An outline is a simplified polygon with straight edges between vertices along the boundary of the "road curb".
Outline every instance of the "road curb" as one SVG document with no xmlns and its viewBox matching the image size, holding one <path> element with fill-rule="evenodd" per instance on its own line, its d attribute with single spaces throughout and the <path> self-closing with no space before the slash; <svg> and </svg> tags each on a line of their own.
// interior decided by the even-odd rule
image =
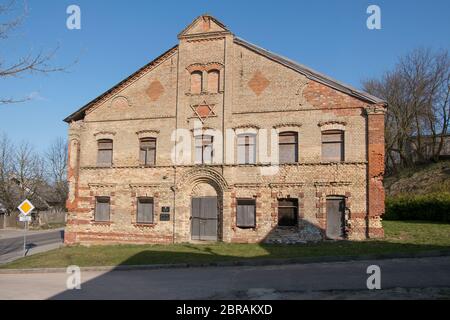
<svg viewBox="0 0 450 320">
<path fill-rule="evenodd" d="M 80 267 L 81 271 L 85 272 L 94 271 L 106 272 L 117 271 L 126 271 L 145 270 L 166 269 L 192 268 L 211 267 L 222 267 L 245 266 L 272 266 L 281 265 L 302 264 L 319 263 L 342 262 L 370 260 L 384 260 L 395 259 L 418 258 L 425 258 L 450 256 L 450 250 L 438 250 L 434 251 L 411 253 L 375 254 L 352 256 L 343 256 L 339 257 L 335 256 L 313 257 L 292 258 L 284 259 L 270 259 L 250 260 L 230 261 L 207 263 L 190 263 L 168 264 L 138 265 L 130 265 L 87 267 Z M 32 269 L 0 269 L 0 274 L 26 274 L 49 273 L 66 273 L 67 268 L 34 268 Z"/>
</svg>

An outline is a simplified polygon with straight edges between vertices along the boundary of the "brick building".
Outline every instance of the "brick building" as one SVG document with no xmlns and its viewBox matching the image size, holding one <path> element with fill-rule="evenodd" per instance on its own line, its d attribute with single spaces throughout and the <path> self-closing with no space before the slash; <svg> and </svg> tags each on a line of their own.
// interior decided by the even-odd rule
<svg viewBox="0 0 450 320">
<path fill-rule="evenodd" d="M 380 215 L 384 212 L 384 190 L 382 185 L 384 166 L 384 124 L 385 102 L 237 37 L 215 18 L 203 14 L 178 35 L 178 44 L 118 84 L 65 119 L 69 126 L 69 178 L 68 220 L 65 243 L 167 243 L 205 240 L 231 242 L 297 242 L 326 239 L 359 239 L 383 237 Z"/>
</svg>

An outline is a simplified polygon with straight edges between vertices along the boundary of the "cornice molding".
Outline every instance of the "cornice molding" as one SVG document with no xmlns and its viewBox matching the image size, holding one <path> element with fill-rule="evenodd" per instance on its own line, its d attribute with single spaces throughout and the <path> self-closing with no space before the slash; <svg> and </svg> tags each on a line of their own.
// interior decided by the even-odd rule
<svg viewBox="0 0 450 320">
<path fill-rule="evenodd" d="M 271 183 L 270 182 L 269 187 L 273 189 L 276 188 L 293 187 L 303 187 L 305 184 L 305 182 L 281 182 L 277 183 Z"/>
<path fill-rule="evenodd" d="M 117 185 L 117 183 L 88 183 L 89 188 L 95 189 L 100 188 L 115 188 Z"/>
<path fill-rule="evenodd" d="M 298 127 L 298 128 L 302 126 L 302 124 L 300 123 L 291 123 L 287 122 L 289 123 L 280 123 L 273 126 L 274 129 L 278 129 L 290 127 L 290 128 L 294 127 Z"/>
<path fill-rule="evenodd" d="M 313 183 L 315 187 L 333 187 L 348 186 L 352 185 L 352 182 L 350 181 L 317 181 Z"/>
<path fill-rule="evenodd" d="M 110 131 L 100 131 L 95 133 L 94 132 L 94 137 L 99 138 L 97 139 L 106 138 L 111 138 L 115 136 L 116 134 L 116 132 Z"/>
<path fill-rule="evenodd" d="M 159 183 L 132 183 L 134 184 L 129 184 L 129 188 L 131 189 L 148 188 L 157 188 L 161 187 L 161 184 Z"/>
<path fill-rule="evenodd" d="M 339 120 L 331 120 L 329 121 L 322 121 L 318 123 L 318 126 L 321 127 L 329 125 L 339 125 L 346 126 L 347 124 L 347 122 Z"/>
</svg>

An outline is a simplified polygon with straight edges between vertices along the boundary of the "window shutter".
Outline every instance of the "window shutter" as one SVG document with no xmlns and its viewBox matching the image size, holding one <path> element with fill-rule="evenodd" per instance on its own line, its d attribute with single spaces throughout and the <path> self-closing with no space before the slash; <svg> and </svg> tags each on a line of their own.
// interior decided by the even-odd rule
<svg viewBox="0 0 450 320">
<path fill-rule="evenodd" d="M 106 198 L 97 198 L 96 200 L 95 215 L 95 221 L 109 221 L 110 219 L 110 202 L 109 198 L 104 197 Z"/>
<path fill-rule="evenodd" d="M 322 161 L 344 161 L 344 131 L 326 131 L 322 133 Z"/>
<path fill-rule="evenodd" d="M 108 140 L 104 139 L 105 140 L 99 140 L 98 143 L 98 149 L 97 164 L 103 166 L 111 166 L 112 164 L 113 144 L 112 140 Z"/>
<path fill-rule="evenodd" d="M 146 154 L 147 154 L 146 150 L 140 149 L 140 163 L 144 165 L 146 164 Z"/>
<path fill-rule="evenodd" d="M 108 140 L 100 140 L 98 144 L 99 148 L 99 149 L 104 150 L 112 149 L 113 148 L 113 144 L 112 141 Z"/>
<path fill-rule="evenodd" d="M 288 133 L 280 133 L 279 138 L 279 143 L 284 144 L 292 144 L 297 143 L 297 139 L 296 138 L 297 134 L 294 132 L 290 132 Z"/>
<path fill-rule="evenodd" d="M 155 149 L 151 149 L 147 151 L 147 157 L 146 161 L 148 165 L 155 165 L 156 151 Z"/>
<path fill-rule="evenodd" d="M 201 164 L 202 162 L 202 157 L 203 153 L 202 155 L 203 150 L 201 146 L 196 146 L 195 149 L 195 163 L 197 164 Z"/>
<path fill-rule="evenodd" d="M 294 163 L 298 162 L 298 134 L 295 132 L 283 132 L 279 134 L 279 163 Z"/>
<path fill-rule="evenodd" d="M 194 141 L 195 147 L 195 163 L 198 164 L 208 164 L 212 163 L 213 155 L 213 136 L 205 135 L 198 135 L 200 136 L 196 136 Z"/>
<path fill-rule="evenodd" d="M 244 206 L 238 204 L 237 209 L 237 226 L 240 227 L 245 225 L 244 214 Z"/>
<path fill-rule="evenodd" d="M 237 141 L 238 163 L 241 164 L 252 164 L 256 163 L 256 139 L 255 135 L 243 134 L 238 136 Z"/>
<path fill-rule="evenodd" d="M 279 148 L 279 163 L 294 163 L 296 162 L 295 155 L 296 150 L 294 145 L 280 145 Z"/>
<path fill-rule="evenodd" d="M 323 160 L 328 161 L 341 161 L 342 157 L 341 152 L 341 144 L 339 143 L 327 143 L 322 145 L 322 156 Z"/>
<path fill-rule="evenodd" d="M 238 145 L 237 150 L 237 155 L 238 163 L 241 164 L 245 164 L 245 145 Z"/>
<path fill-rule="evenodd" d="M 144 165 L 155 165 L 156 153 L 156 139 L 154 138 L 146 138 L 140 140 L 140 163 Z"/>
<path fill-rule="evenodd" d="M 252 139 L 250 140 L 252 144 L 249 144 L 247 148 L 246 161 L 246 163 L 250 164 L 254 164 L 256 161 L 256 148 L 254 143 L 254 139 Z"/>
<path fill-rule="evenodd" d="M 251 204 L 253 205 L 246 205 L 246 214 L 245 225 L 248 227 L 254 227 L 255 225 L 255 205 Z"/>
<path fill-rule="evenodd" d="M 238 227 L 244 227 L 242 228 L 251 227 L 255 227 L 255 212 L 256 204 L 255 200 L 248 200 L 242 199 L 237 201 L 237 218 L 236 222 Z"/>
<path fill-rule="evenodd" d="M 139 198 L 138 200 L 137 213 L 137 223 L 153 223 L 153 199 L 151 198 Z"/>
<path fill-rule="evenodd" d="M 212 144 L 211 144 L 204 146 L 203 159 L 203 163 L 207 164 L 211 164 L 212 162 L 212 153 L 213 151 Z"/>
</svg>

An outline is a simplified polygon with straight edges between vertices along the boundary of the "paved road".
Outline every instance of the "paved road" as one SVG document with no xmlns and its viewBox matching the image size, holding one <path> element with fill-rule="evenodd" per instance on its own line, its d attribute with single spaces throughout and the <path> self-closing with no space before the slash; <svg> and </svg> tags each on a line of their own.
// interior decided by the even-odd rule
<svg viewBox="0 0 450 320">
<path fill-rule="evenodd" d="M 9 234 L 5 232 L 1 234 L 2 236 L 0 239 L 0 263 L 11 260 L 15 258 L 23 255 L 23 231 L 15 231 Z M 59 244 L 63 243 L 64 232 L 61 228 L 57 230 L 35 232 L 31 232 L 27 237 L 27 248 L 31 251 L 39 251 L 45 247 L 52 248 L 50 245 Z"/>
<path fill-rule="evenodd" d="M 81 290 L 66 290 L 67 274 L 61 273 L 33 274 L 0 274 L 0 299 L 175 299 L 214 299 L 263 298 L 284 299 L 287 292 L 291 298 L 309 298 L 314 297 L 327 298 L 326 292 L 340 290 L 368 294 L 366 283 L 367 277 L 366 270 L 369 265 L 379 265 L 381 269 L 381 281 L 382 289 L 376 293 L 376 298 L 391 298 L 390 294 L 399 290 L 394 288 L 426 288 L 422 293 L 433 288 L 448 290 L 450 286 L 450 257 L 441 257 L 437 258 L 403 259 L 330 263 L 320 263 L 297 265 L 253 267 L 223 267 L 124 271 L 98 272 L 82 272 L 82 281 Z"/>
</svg>

